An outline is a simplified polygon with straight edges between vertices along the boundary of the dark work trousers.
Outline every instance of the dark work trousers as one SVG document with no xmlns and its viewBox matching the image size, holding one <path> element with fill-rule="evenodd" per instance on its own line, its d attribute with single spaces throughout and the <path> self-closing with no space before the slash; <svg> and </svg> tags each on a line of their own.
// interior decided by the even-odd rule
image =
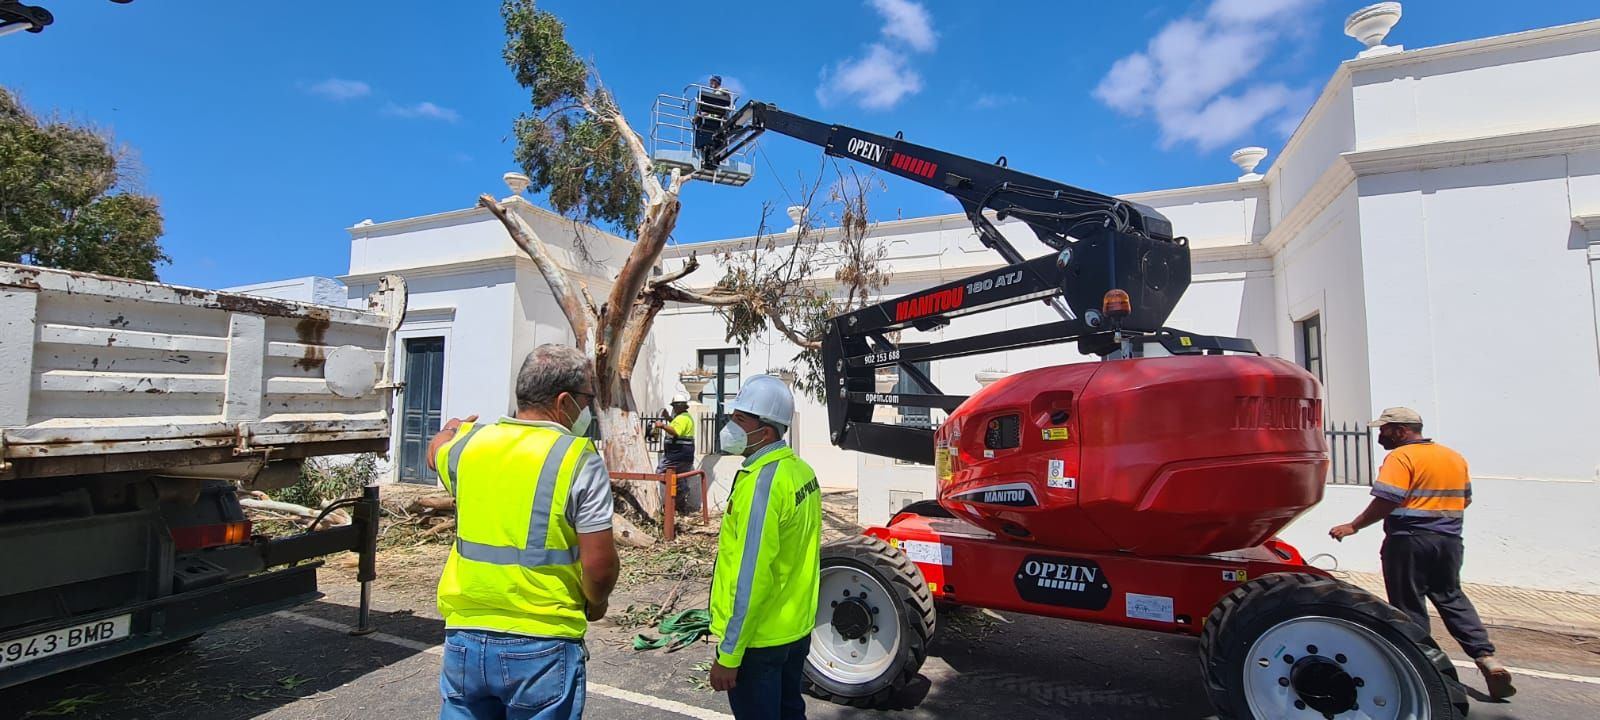
<svg viewBox="0 0 1600 720">
<path fill-rule="evenodd" d="M 1414 534 L 1386 536 L 1381 551 L 1383 574 L 1390 604 L 1404 612 L 1425 631 L 1430 627 L 1425 598 L 1433 603 L 1450 634 L 1468 656 L 1475 658 L 1494 654 L 1495 649 L 1475 608 L 1460 587 L 1459 574 L 1463 559 L 1463 542 L 1460 536 L 1418 531 Z"/>
<path fill-rule="evenodd" d="M 681 441 L 672 439 L 666 439 L 657 469 L 657 474 L 664 474 L 670 468 L 681 474 L 694 470 L 695 450 L 694 440 Z M 678 512 L 694 512 L 700 510 L 700 478 L 679 479 L 675 507 Z"/>
<path fill-rule="evenodd" d="M 763 648 L 747 648 L 739 668 L 735 685 L 729 692 L 729 702 L 736 720 L 805 720 L 805 703 L 802 695 L 803 669 L 810 645 L 810 635 L 789 644 Z"/>
</svg>

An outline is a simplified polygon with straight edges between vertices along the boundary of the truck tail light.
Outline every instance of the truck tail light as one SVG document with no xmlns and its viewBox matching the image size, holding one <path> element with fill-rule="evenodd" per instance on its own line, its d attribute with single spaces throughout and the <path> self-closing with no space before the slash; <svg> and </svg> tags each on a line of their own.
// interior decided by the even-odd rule
<svg viewBox="0 0 1600 720">
<path fill-rule="evenodd" d="M 252 527 L 250 521 L 243 521 L 217 524 L 170 528 L 170 532 L 176 551 L 185 552 L 220 546 L 242 544 L 247 543 L 251 536 Z"/>
</svg>

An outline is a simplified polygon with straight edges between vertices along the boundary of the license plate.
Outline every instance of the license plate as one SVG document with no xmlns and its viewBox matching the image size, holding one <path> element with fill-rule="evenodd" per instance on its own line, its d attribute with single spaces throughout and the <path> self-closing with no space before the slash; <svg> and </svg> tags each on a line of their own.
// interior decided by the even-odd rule
<svg viewBox="0 0 1600 720">
<path fill-rule="evenodd" d="M 128 614 L 57 629 L 9 641 L 0 646 L 0 669 L 6 668 L 81 649 L 129 637 L 132 615 Z"/>
</svg>

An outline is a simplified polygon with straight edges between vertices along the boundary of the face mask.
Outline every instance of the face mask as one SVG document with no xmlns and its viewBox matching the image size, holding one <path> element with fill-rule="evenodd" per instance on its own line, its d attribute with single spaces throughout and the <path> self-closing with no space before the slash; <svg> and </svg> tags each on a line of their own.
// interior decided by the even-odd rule
<svg viewBox="0 0 1600 720">
<path fill-rule="evenodd" d="M 747 449 L 748 434 L 745 430 L 730 420 L 721 429 L 719 433 L 719 441 L 722 452 L 732 455 L 740 455 Z"/>
<path fill-rule="evenodd" d="M 573 436 L 585 437 L 592 422 L 593 417 L 592 412 L 589 407 L 582 407 L 577 415 L 571 423 L 569 428 Z M 572 403 L 576 404 L 575 399 Z"/>
</svg>

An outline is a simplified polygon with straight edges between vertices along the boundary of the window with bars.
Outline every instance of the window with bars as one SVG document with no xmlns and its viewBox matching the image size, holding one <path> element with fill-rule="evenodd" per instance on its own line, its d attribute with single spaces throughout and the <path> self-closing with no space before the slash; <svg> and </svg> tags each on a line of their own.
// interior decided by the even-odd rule
<svg viewBox="0 0 1600 720">
<path fill-rule="evenodd" d="M 1320 314 L 1314 314 L 1296 323 L 1297 335 L 1297 344 L 1299 351 L 1299 364 L 1312 374 L 1321 382 L 1325 382 L 1324 365 L 1323 340 L 1321 331 Z"/>
</svg>

